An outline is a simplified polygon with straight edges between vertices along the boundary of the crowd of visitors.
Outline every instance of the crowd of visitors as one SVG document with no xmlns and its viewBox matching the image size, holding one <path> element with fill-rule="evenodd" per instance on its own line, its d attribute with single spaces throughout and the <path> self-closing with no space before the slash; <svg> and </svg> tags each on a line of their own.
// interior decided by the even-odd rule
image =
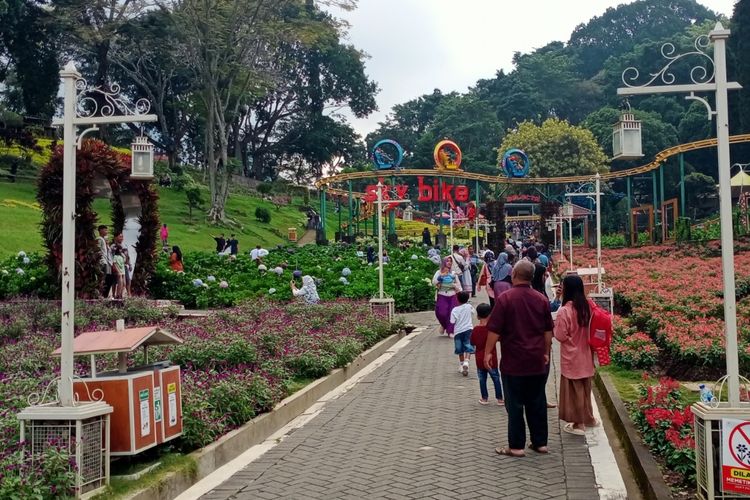
<svg viewBox="0 0 750 500">
<path fill-rule="evenodd" d="M 554 338 L 560 345 L 559 418 L 566 422 L 563 431 L 576 435 L 584 435 L 587 427 L 599 425 L 594 417 L 591 401 L 591 383 L 595 372 L 594 355 L 589 339 L 590 320 L 597 306 L 586 296 L 582 278 L 570 273 L 556 286 L 552 280 L 553 261 L 545 246 L 527 238 L 522 242 L 511 238 L 497 256 L 488 249 L 478 255 L 472 247 L 453 246 L 450 255 L 439 261 L 440 267 L 431 280 L 436 289 L 435 315 L 439 323 L 439 334 L 453 339 L 454 354 L 459 357 L 459 373 L 468 377 L 470 357 L 474 354 L 480 389 L 479 405 L 489 405 L 488 377 L 493 380 L 496 404 L 505 406 L 508 417 L 507 445 L 496 448 L 496 454 L 522 458 L 528 449 L 540 453 L 548 453 L 548 409 L 556 406 L 547 401 L 546 386 L 550 371 L 551 346 Z M 479 304 L 475 309 L 469 302 L 470 297 L 483 289 L 487 291 L 489 304 Z M 428 259 L 440 258 L 439 249 L 422 242 L 429 247 Z M 479 320 L 474 326 L 473 316 Z M 500 355 L 496 349 L 499 341 Z"/>
</svg>

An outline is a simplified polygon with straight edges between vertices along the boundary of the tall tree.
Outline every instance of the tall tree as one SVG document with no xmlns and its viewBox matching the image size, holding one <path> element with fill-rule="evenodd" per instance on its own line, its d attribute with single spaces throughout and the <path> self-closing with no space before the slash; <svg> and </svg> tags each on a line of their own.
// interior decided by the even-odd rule
<svg viewBox="0 0 750 500">
<path fill-rule="evenodd" d="M 158 147 L 166 153 L 171 168 L 175 166 L 182 148 L 183 141 L 190 127 L 189 115 L 196 112 L 192 95 L 194 87 L 188 67 L 180 56 L 180 34 L 177 30 L 171 13 L 160 9 L 128 23 L 120 30 L 120 35 L 112 46 L 111 57 L 116 75 L 123 77 L 117 79 L 124 84 L 130 83 L 136 93 L 147 96 L 152 105 L 151 111 L 159 117 L 155 133 L 150 135 Z"/>
<path fill-rule="evenodd" d="M 14 106 L 14 110 L 25 115 L 48 120 L 54 112 L 55 98 L 59 84 L 57 59 L 59 48 L 59 32 L 53 20 L 41 4 L 31 0 L 3 0 L 0 10 L 0 57 L 7 65 L 12 67 L 13 77 L 10 81 L 5 80 L 6 71 L 0 70 L 0 82 L 16 87 L 20 92 L 22 106 Z"/>
<path fill-rule="evenodd" d="M 523 150 L 529 158 L 531 163 L 530 176 L 535 177 L 555 177 L 591 174 L 608 170 L 606 155 L 592 134 L 588 129 L 572 125 L 565 121 L 550 117 L 540 125 L 529 122 L 522 122 L 515 130 L 510 130 L 503 140 L 498 150 L 498 163 L 502 162 L 502 156 L 507 149 L 516 148 Z"/>
<path fill-rule="evenodd" d="M 717 15 L 694 0 L 641 0 L 626 4 L 622 4 L 615 8 L 609 8 L 600 16 L 596 16 L 586 23 L 575 27 L 568 44 L 578 53 L 582 72 L 585 77 L 590 77 L 596 74 L 609 57 L 621 55 L 631 50 L 638 44 L 650 40 L 666 39 L 692 25 L 708 20 L 716 19 Z"/>
<path fill-rule="evenodd" d="M 276 23 L 278 9 L 283 7 L 285 2 L 275 3 L 268 0 L 176 0 L 175 13 L 178 30 L 184 34 L 184 49 L 195 77 L 199 83 L 200 95 L 205 112 L 205 136 L 206 166 L 211 199 L 208 215 L 210 220 L 217 222 L 225 220 L 225 209 L 233 167 L 229 157 L 230 127 L 238 113 L 242 97 L 251 91 L 254 83 L 264 78 L 263 64 L 267 60 L 268 48 L 273 42 L 273 32 L 284 28 Z"/>
<path fill-rule="evenodd" d="M 736 133 L 747 133 L 750 129 L 750 0 L 740 0 L 735 3 L 731 24 L 732 35 L 729 39 L 729 45 L 732 55 L 735 80 L 743 84 L 743 89 L 730 94 L 737 105 L 730 107 L 738 111 L 733 116 L 732 130 Z"/>
<path fill-rule="evenodd" d="M 346 105 L 356 117 L 364 117 L 376 108 L 374 97 L 378 86 L 368 78 L 364 69 L 364 55 L 354 47 L 343 43 L 340 25 L 329 15 L 314 9 L 311 14 L 308 4 L 305 9 L 291 7 L 283 10 L 284 22 L 296 27 L 277 45 L 271 61 L 273 78 L 266 91 L 242 110 L 236 156 L 241 156 L 246 150 L 253 167 L 251 174 L 260 179 L 272 174 L 267 164 L 285 153 L 284 148 L 290 148 L 303 156 L 307 155 L 310 168 L 314 170 L 313 174 L 319 176 L 321 165 L 328 162 L 329 158 L 321 158 L 316 154 L 321 150 L 307 140 L 324 129 L 337 135 L 329 142 L 346 141 L 349 134 L 346 127 L 331 127 L 325 117 L 329 117 L 341 124 L 336 110 Z M 315 86 L 310 84 L 310 73 L 315 75 Z M 300 148 L 305 142 L 309 148 Z"/>
</svg>

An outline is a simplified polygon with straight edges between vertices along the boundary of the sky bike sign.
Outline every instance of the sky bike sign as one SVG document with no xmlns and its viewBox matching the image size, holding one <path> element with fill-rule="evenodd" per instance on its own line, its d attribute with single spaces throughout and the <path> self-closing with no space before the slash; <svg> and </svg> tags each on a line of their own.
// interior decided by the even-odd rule
<svg viewBox="0 0 750 500">
<path fill-rule="evenodd" d="M 446 202 L 454 209 L 456 202 L 463 203 L 468 202 L 470 197 L 470 191 L 468 187 L 464 185 L 454 185 L 440 180 L 436 178 L 431 182 L 425 182 L 424 176 L 418 176 L 417 195 L 417 201 L 422 202 Z M 409 199 L 409 185 L 395 185 L 387 190 L 383 189 L 383 201 Z M 365 192 L 364 201 L 372 203 L 377 201 L 377 184 L 366 186 Z M 379 182 L 383 182 L 382 178 Z"/>
<path fill-rule="evenodd" d="M 722 491 L 746 494 L 750 494 L 750 422 L 741 420 L 729 419 L 722 419 Z"/>
</svg>

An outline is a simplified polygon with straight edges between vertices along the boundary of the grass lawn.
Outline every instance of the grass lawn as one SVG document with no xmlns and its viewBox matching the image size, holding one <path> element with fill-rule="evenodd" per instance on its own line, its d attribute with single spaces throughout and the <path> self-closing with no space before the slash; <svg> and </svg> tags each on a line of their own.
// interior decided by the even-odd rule
<svg viewBox="0 0 750 500">
<path fill-rule="evenodd" d="M 302 226 L 307 220 L 304 212 L 299 211 L 298 207 L 302 202 L 302 197 L 296 197 L 291 205 L 276 209 L 272 203 L 244 192 L 231 192 L 227 206 L 227 217 L 237 223 L 232 225 L 216 226 L 208 224 L 205 220 L 205 210 L 194 210 L 192 221 L 188 216 L 185 193 L 158 187 L 160 197 L 159 208 L 162 222 L 168 225 L 170 243 L 179 245 L 182 250 L 213 250 L 216 246 L 210 235 L 223 232 L 227 235 L 235 233 L 240 243 L 240 251 L 245 252 L 258 244 L 268 247 L 287 242 L 287 228 L 296 227 L 300 238 L 304 231 Z M 0 258 L 22 251 L 30 252 L 42 250 L 42 240 L 39 228 L 41 211 L 36 201 L 36 185 L 28 182 L 9 183 L 0 181 L 0 234 L 4 235 L 0 241 Z M 110 225 L 111 221 L 111 211 L 109 199 L 97 199 L 93 207 L 99 214 L 101 223 Z M 334 204 L 329 202 L 327 213 L 327 236 L 332 241 L 338 226 L 338 214 L 334 213 Z M 256 207 L 265 207 L 271 212 L 271 221 L 267 225 L 254 219 Z M 346 223 L 348 210 L 342 210 L 342 223 Z M 204 189 L 203 199 L 209 200 L 208 190 Z M 310 203 L 317 208 L 317 201 L 313 195 Z"/>
</svg>

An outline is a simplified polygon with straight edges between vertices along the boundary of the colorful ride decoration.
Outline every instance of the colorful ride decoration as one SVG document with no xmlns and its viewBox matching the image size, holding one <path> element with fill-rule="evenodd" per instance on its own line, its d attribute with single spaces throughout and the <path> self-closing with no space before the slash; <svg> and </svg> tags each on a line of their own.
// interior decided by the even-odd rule
<svg viewBox="0 0 750 500">
<path fill-rule="evenodd" d="M 509 149 L 504 153 L 501 167 L 509 178 L 522 178 L 528 176 L 530 167 L 530 162 L 526 154 L 521 149 Z"/>
<path fill-rule="evenodd" d="M 372 159 L 376 169 L 381 170 L 396 169 L 400 167 L 404 157 L 404 150 L 396 141 L 389 139 L 385 139 L 376 143 L 373 148 Z"/>
<path fill-rule="evenodd" d="M 460 167 L 462 159 L 462 152 L 455 142 L 448 140 L 442 140 L 436 146 L 433 155 L 435 163 L 435 168 L 438 170 L 460 170 Z"/>
</svg>

